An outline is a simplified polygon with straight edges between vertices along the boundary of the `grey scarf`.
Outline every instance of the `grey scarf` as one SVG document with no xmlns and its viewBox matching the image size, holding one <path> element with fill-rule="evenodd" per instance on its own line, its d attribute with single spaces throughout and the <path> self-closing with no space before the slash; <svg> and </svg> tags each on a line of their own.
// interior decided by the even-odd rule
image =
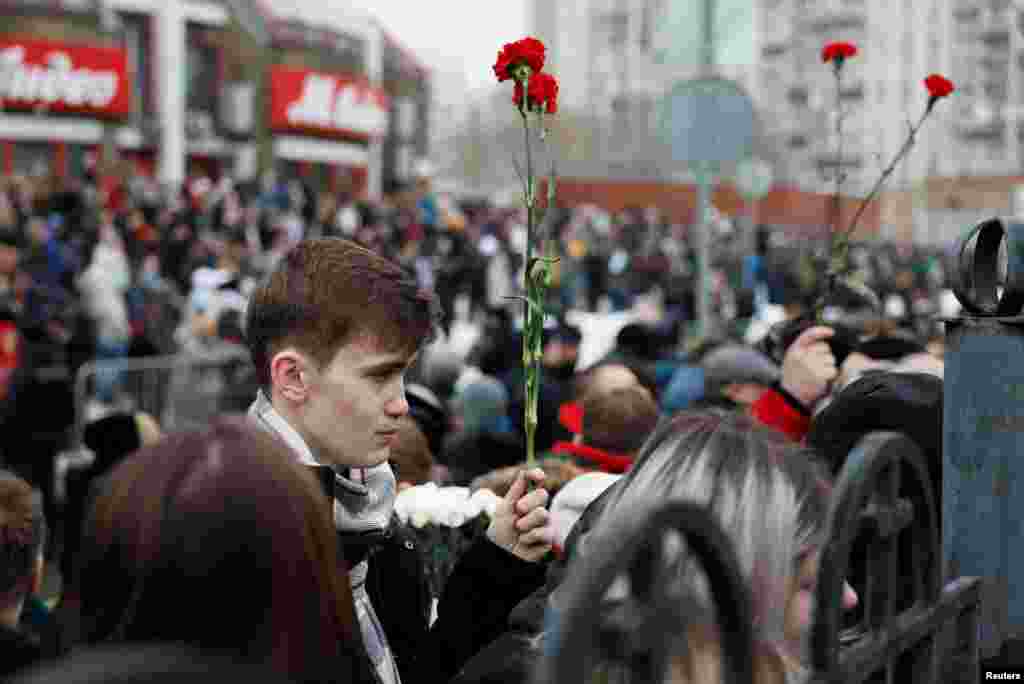
<svg viewBox="0 0 1024 684">
<path fill-rule="evenodd" d="M 353 468 L 340 472 L 335 466 L 335 498 L 334 513 L 336 529 L 340 532 L 362 533 L 381 532 L 388 528 L 396 495 L 396 480 L 389 464 L 386 462 L 370 468 Z M 312 466 L 321 465 L 299 433 L 277 412 L 261 390 L 248 412 L 249 417 L 258 425 L 279 438 L 292 449 L 302 464 Z"/>
</svg>

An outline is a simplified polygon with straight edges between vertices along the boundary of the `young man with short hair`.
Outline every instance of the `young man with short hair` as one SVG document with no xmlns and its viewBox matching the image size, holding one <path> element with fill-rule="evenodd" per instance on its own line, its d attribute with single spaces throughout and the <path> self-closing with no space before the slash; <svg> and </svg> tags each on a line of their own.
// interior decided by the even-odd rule
<svg viewBox="0 0 1024 684">
<path fill-rule="evenodd" d="M 252 297 L 247 310 L 246 339 L 263 388 L 249 411 L 252 419 L 284 440 L 303 463 L 315 468 L 334 498 L 335 520 L 350 565 L 354 599 L 366 649 L 384 684 L 425 678 L 443 682 L 455 675 L 465 661 L 503 630 L 508 611 L 543 582 L 544 568 L 538 563 L 551 549 L 545 490 L 528 490 L 527 481 L 543 481 L 540 469 L 521 474 L 492 520 L 486 536 L 468 551 L 452 573 L 432 625 L 415 577 L 410 577 L 410 543 L 397 544 L 390 522 L 396 486 L 388 461 L 402 417 L 410 411 L 404 392 L 404 375 L 431 336 L 437 319 L 435 296 L 418 288 L 415 277 L 386 259 L 345 239 L 305 240 L 290 251 Z"/>
</svg>

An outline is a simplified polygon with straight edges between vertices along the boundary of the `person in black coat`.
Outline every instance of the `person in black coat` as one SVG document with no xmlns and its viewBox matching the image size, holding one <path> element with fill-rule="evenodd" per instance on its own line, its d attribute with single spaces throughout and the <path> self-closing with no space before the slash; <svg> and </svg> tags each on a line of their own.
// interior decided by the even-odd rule
<svg viewBox="0 0 1024 684">
<path fill-rule="evenodd" d="M 61 576 L 66 578 L 71 576 L 75 560 L 81 544 L 81 534 L 90 502 L 100 481 L 121 461 L 139 448 L 156 442 L 162 435 L 154 419 L 147 414 L 114 413 L 86 425 L 83 434 L 83 444 L 94 453 L 94 459 L 88 466 L 68 472 L 65 481 L 66 496 L 64 508 L 63 537 L 60 565 Z"/>
<path fill-rule="evenodd" d="M 573 527 L 565 542 L 563 553 L 548 566 L 545 583 L 517 605 L 510 613 L 506 631 L 468 662 L 451 684 L 511 684 L 530 680 L 532 671 L 540 655 L 539 646 L 539 637 L 545 630 L 550 597 L 566 578 L 571 561 L 575 556 L 579 541 L 589 533 L 603 512 L 619 483 L 613 484 L 589 504 Z"/>
</svg>

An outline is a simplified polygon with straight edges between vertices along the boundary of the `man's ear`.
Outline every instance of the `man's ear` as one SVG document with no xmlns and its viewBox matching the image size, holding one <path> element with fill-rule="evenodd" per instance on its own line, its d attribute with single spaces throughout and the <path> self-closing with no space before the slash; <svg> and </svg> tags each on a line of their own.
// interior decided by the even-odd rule
<svg viewBox="0 0 1024 684">
<path fill-rule="evenodd" d="M 313 365 L 306 355 L 293 348 L 289 347 L 280 351 L 273 356 L 270 363 L 270 370 L 271 382 L 274 393 L 291 402 L 298 404 L 302 403 L 307 399 L 310 387 L 311 372 L 314 370 Z"/>
</svg>

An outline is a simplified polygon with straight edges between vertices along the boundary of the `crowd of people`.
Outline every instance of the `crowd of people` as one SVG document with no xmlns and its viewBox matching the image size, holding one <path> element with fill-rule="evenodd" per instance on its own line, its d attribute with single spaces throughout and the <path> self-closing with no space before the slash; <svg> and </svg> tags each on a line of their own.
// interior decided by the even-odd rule
<svg viewBox="0 0 1024 684">
<path fill-rule="evenodd" d="M 734 546 L 756 610 L 757 682 L 805 681 L 818 558 L 826 535 L 832 482 L 859 436 L 880 428 L 905 432 L 922 448 L 936 483 L 941 483 L 942 335 L 934 315 L 950 310 L 946 260 L 940 251 L 862 244 L 851 252 L 857 276 L 879 294 L 883 312 L 851 292 L 841 293 L 815 318 L 822 255 L 777 240 L 766 226 L 747 237 L 725 221 L 715 226 L 713 324 L 693 338 L 695 263 L 687 231 L 649 208 L 610 215 L 592 206 L 553 210 L 546 226 L 559 254 L 544 340 L 534 469 L 525 465 L 521 305 L 515 298 L 526 240 L 522 211 L 438 196 L 426 176 L 370 202 L 350 188 L 318 193 L 303 179 L 267 176 L 250 185 L 209 178 L 198 167 L 170 198 L 139 176 L 101 190 L 93 179 L 9 178 L 0 192 L 0 419 L 4 432 L 0 483 L 1 671 L 32 681 L 74 681 L 84 670 L 100 668 L 151 681 L 153 667 L 124 654 L 146 653 L 172 670 L 301 682 L 521 682 L 559 641 L 559 608 L 568 576 L 597 548 L 614 545 L 623 521 L 660 499 L 677 498 L 706 504 Z M 67 476 L 61 502 L 54 465 L 83 410 L 71 388 L 84 362 L 177 353 L 199 357 L 226 347 L 243 349 L 251 360 L 204 424 L 182 430 L 132 403 L 117 369 L 95 374 L 83 439 L 93 459 Z M 420 543 L 392 514 L 397 491 L 428 483 L 493 490 L 502 500 L 482 535 L 463 551 L 438 592 L 425 576 Z M 704 604 L 672 671 L 675 682 L 719 681 L 713 608 Z M 580 354 L 592 334 L 580 314 L 622 321 L 610 343 L 584 365 Z M 706 597 L 699 570 L 681 556 L 671 566 L 680 596 Z M 865 579 L 855 565 L 843 592 L 843 605 L 855 615 Z M 465 349 L 453 342 L 461 317 L 479 330 Z M 46 598 L 41 586 L 48 573 L 60 577 L 60 589 Z"/>
</svg>

